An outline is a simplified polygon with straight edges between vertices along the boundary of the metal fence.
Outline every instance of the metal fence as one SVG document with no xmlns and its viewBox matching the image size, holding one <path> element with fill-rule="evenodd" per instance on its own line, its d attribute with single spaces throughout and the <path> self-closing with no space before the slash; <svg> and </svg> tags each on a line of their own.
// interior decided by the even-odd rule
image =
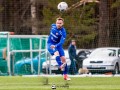
<svg viewBox="0 0 120 90">
<path fill-rule="evenodd" d="M 36 41 L 37 38 L 38 40 L 39 35 L 48 35 L 50 31 L 51 24 L 56 22 L 55 21 L 56 17 L 63 17 L 65 20 L 64 26 L 66 29 L 67 33 L 67 37 L 64 45 L 64 49 L 68 49 L 68 47 L 72 39 L 75 39 L 77 43 L 76 44 L 77 48 L 80 49 L 93 49 L 101 47 L 120 47 L 120 9 L 119 0 L 67 0 L 38 0 L 0 0 L 0 32 L 7 31 L 13 32 L 17 35 L 8 35 L 7 40 L 4 39 L 0 41 L 2 42 L 6 42 L 6 44 L 4 44 L 0 43 L 0 52 L 4 51 L 2 50 L 3 46 L 1 45 L 5 45 L 8 46 L 7 49 L 10 53 L 7 52 L 9 60 L 11 57 L 10 58 L 11 53 L 14 54 L 15 58 L 14 56 L 13 58 L 23 59 L 19 57 L 28 57 L 33 59 L 37 54 L 34 52 L 38 52 L 39 48 L 35 49 L 35 50 L 30 48 L 37 45 L 35 45 L 31 46 L 31 43 L 36 42 L 34 43 L 38 42 L 40 43 L 42 41 Z M 60 12 L 57 8 L 58 3 L 62 2 L 60 1 L 65 1 L 68 5 L 68 10 L 64 12 Z M 18 46 L 13 45 L 13 48 L 18 48 L 16 49 L 10 50 L 12 49 L 8 49 L 12 47 L 7 44 L 10 44 L 15 42 L 17 43 L 16 45 Z M 31 37 L 36 39 L 32 39 L 28 41 L 27 36 L 27 34 L 29 38 Z M 30 72 L 34 72 L 33 68 L 31 68 L 32 64 L 30 67 Z M 8 71 L 11 75 L 11 70 L 9 67 Z M 10 68 L 10 62 L 8 59 L 8 65 Z M 3 71 L 7 72 L 7 67 Z M 13 40 L 11 41 L 9 40 L 8 36 L 9 37 Z M 51 72 L 52 74 L 51 70 L 47 70 L 47 72 Z M 24 44 L 29 44 L 27 47 L 25 47 L 26 45 Z M 20 47 L 24 49 L 21 51 Z M 0 53 L 1 57 L 3 53 Z M 4 60 L 2 63 L 6 63 Z M 97 1 L 98 2 L 93 2 L 93 1 Z M 24 70 L 27 71 L 27 68 Z M 33 35 L 33 36 L 29 36 L 29 35 Z M 26 62 L 25 60 L 22 61 Z M 26 67 L 27 65 L 23 66 Z M 22 38 L 24 37 L 25 39 Z M 24 42 L 22 43 L 19 42 Z"/>
<path fill-rule="evenodd" d="M 47 47 L 46 42 L 47 44 L 47 37 L 49 36 L 45 35 L 10 35 L 10 32 L 0 32 L 0 38 L 1 48 L 2 52 L 0 53 L 6 52 L 8 52 L 3 54 L 7 54 L 6 57 L 7 58 L 1 58 L 1 61 L 5 61 L 8 62 L 3 64 L 4 68 L 0 68 L 1 69 L 3 69 L 2 72 L 6 66 L 7 67 L 6 72 L 7 73 L 10 75 L 15 74 L 13 75 L 20 74 L 40 74 L 42 69 L 42 63 L 46 61 L 47 60 L 48 60 L 49 55 L 48 57 Z M 7 48 L 6 51 L 2 51 L 6 48 Z M 2 55 L 1 57 L 3 57 Z M 3 60 L 4 59 L 6 60 Z"/>
</svg>

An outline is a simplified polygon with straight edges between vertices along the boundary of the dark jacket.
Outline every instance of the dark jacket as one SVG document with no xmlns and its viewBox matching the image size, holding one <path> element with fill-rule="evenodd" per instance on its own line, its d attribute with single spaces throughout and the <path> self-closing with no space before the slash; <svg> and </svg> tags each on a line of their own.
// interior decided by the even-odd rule
<svg viewBox="0 0 120 90">
<path fill-rule="evenodd" d="M 76 46 L 72 45 L 71 43 L 68 48 L 69 58 L 72 60 L 76 58 Z"/>
</svg>

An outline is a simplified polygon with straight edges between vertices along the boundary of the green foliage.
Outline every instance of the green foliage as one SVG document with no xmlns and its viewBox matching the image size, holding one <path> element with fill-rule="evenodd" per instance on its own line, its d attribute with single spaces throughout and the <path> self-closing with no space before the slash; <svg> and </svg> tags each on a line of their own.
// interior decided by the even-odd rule
<svg viewBox="0 0 120 90">
<path fill-rule="evenodd" d="M 0 12 L 2 12 L 4 8 L 0 5 Z"/>
<path fill-rule="evenodd" d="M 96 31 L 95 25 L 96 19 L 94 15 L 95 13 L 95 3 L 88 3 L 90 4 L 80 6 L 74 9 L 69 10 L 71 11 L 63 12 L 59 12 L 61 11 L 57 10 L 57 7 L 58 3 L 62 0 L 50 0 L 48 1 L 48 5 L 46 8 L 45 6 L 43 10 L 44 20 L 44 24 L 45 22 L 46 26 L 50 26 L 52 23 L 56 23 L 55 22 L 56 17 L 60 16 L 64 18 L 65 19 L 65 23 L 64 27 L 66 28 L 67 32 L 67 39 L 65 45 L 65 47 L 68 47 L 69 42 L 74 38 L 75 39 L 78 41 L 78 45 L 77 46 L 78 48 L 82 47 L 84 48 L 88 48 L 88 47 L 84 47 L 86 43 L 87 44 L 88 44 L 95 38 L 96 34 L 95 29 Z M 78 0 L 66 0 L 64 1 L 68 3 L 68 6 L 70 6 L 80 1 Z M 90 48 L 91 46 L 89 45 Z"/>
<path fill-rule="evenodd" d="M 116 8 L 120 7 L 120 0 L 118 0 L 112 4 L 111 8 Z"/>
</svg>

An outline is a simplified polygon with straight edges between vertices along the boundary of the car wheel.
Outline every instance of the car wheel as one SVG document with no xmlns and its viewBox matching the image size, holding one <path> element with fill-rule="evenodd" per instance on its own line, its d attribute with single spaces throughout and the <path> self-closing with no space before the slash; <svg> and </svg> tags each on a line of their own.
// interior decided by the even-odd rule
<svg viewBox="0 0 120 90">
<path fill-rule="evenodd" d="M 115 66 L 114 73 L 112 74 L 119 74 L 119 67 L 117 63 Z"/>
<path fill-rule="evenodd" d="M 31 71 L 31 65 L 29 64 L 25 64 L 23 65 L 22 65 L 21 69 L 21 73 L 24 74 L 32 74 Z"/>
</svg>

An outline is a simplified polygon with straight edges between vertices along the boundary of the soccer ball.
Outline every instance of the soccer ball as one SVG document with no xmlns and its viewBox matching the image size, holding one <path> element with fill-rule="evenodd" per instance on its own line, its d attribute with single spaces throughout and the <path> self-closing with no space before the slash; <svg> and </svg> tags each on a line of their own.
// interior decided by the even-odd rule
<svg viewBox="0 0 120 90">
<path fill-rule="evenodd" d="M 68 4 L 65 2 L 60 2 L 57 7 L 58 9 L 58 10 L 62 11 L 66 11 L 68 7 Z"/>
<path fill-rule="evenodd" d="M 56 89 L 56 87 L 54 83 L 51 88 L 54 89 Z"/>
</svg>

